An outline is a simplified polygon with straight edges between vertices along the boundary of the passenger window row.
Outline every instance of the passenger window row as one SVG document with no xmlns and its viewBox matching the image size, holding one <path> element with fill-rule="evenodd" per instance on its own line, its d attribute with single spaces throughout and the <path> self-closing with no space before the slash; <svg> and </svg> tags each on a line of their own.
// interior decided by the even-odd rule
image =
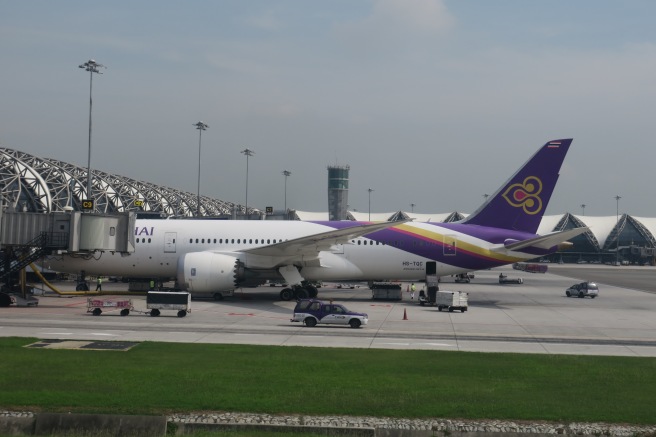
<svg viewBox="0 0 656 437">
<path fill-rule="evenodd" d="M 387 243 L 383 242 L 376 241 L 370 240 L 357 240 L 357 245 L 382 245 L 380 244 L 384 245 Z M 356 240 L 352 240 L 352 244 L 356 244 Z"/>
<path fill-rule="evenodd" d="M 282 239 L 266 239 L 266 243 L 264 239 L 219 239 L 201 238 L 203 239 L 195 238 L 197 239 L 190 238 L 189 241 L 190 244 L 196 243 L 197 244 L 274 244 L 278 242 L 282 242 Z"/>
<path fill-rule="evenodd" d="M 383 245 L 402 246 L 404 242 L 394 241 L 381 241 L 383 242 L 364 239 L 366 240 L 352 240 L 353 245 L 354 244 L 361 245 Z"/>
<path fill-rule="evenodd" d="M 352 240 L 352 244 L 363 245 L 390 245 L 399 247 L 404 245 L 404 242 L 400 241 L 394 241 L 388 242 L 384 241 L 382 242 L 370 240 L 364 239 L 366 240 Z M 414 246 L 434 246 L 437 244 L 433 242 L 423 241 L 413 241 L 412 244 Z"/>
</svg>

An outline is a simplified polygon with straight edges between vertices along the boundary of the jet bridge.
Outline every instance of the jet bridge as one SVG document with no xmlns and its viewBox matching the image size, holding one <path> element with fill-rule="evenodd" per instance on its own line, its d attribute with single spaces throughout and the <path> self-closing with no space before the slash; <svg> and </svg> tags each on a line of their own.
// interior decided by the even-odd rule
<svg viewBox="0 0 656 437">
<path fill-rule="evenodd" d="M 101 251 L 118 252 L 125 255 L 134 252 L 135 243 L 134 239 L 135 217 L 134 213 L 100 214 L 75 211 L 43 213 L 35 213 L 0 210 L 0 282 L 5 284 L 2 291 L 11 291 L 14 282 L 13 277 L 31 263 L 49 254 L 75 253 L 86 254 Z M 0 307 L 11 302 L 9 296 L 0 292 Z M 25 298 L 24 286 L 21 292 Z"/>
</svg>

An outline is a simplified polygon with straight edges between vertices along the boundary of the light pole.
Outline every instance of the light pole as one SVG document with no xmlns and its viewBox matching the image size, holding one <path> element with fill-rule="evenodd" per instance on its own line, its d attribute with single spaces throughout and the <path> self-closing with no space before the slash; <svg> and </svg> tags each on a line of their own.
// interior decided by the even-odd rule
<svg viewBox="0 0 656 437">
<path fill-rule="evenodd" d="M 411 212 L 414 212 L 414 209 L 415 203 L 412 203 L 410 204 L 411 208 Z"/>
<path fill-rule="evenodd" d="M 256 153 L 255 152 L 247 148 L 239 152 L 246 156 L 246 191 L 245 210 L 245 214 L 248 214 L 248 170 L 249 166 L 248 165 L 249 157 L 254 155 Z"/>
<path fill-rule="evenodd" d="M 584 217 L 585 213 L 585 210 L 586 204 L 582 204 L 580 205 L 582 209 L 582 214 Z"/>
<path fill-rule="evenodd" d="M 281 173 L 285 176 L 284 193 L 284 206 L 285 216 L 287 219 L 287 178 L 292 174 L 289 170 L 285 170 Z"/>
<path fill-rule="evenodd" d="M 201 169 L 201 144 L 202 132 L 208 128 L 209 126 L 201 121 L 200 121 L 195 124 L 193 124 L 199 132 L 198 159 L 198 170 L 197 193 L 197 217 L 200 217 L 200 191 Z"/>
<path fill-rule="evenodd" d="M 369 216 L 368 220 L 371 221 L 371 194 L 374 190 L 370 188 L 368 188 L 368 192 L 369 200 L 368 205 L 369 203 Z"/>
<path fill-rule="evenodd" d="M 617 238 L 616 251 L 616 265 L 619 265 L 619 246 L 620 242 L 619 240 L 620 236 L 619 223 L 619 201 L 622 197 L 618 195 L 615 196 L 616 202 L 616 212 L 617 222 L 616 226 L 617 232 L 616 240 Z"/>
<path fill-rule="evenodd" d="M 83 64 L 79 65 L 79 68 L 86 69 L 84 70 L 90 72 L 90 88 L 89 111 L 89 125 L 88 148 L 88 156 L 87 179 L 87 196 L 90 201 L 92 199 L 91 186 L 91 182 L 92 178 L 91 173 L 91 155 L 92 133 L 92 79 L 94 73 L 102 74 L 99 69 L 102 68 L 108 68 L 103 65 L 98 63 L 95 60 L 91 59 Z"/>
</svg>

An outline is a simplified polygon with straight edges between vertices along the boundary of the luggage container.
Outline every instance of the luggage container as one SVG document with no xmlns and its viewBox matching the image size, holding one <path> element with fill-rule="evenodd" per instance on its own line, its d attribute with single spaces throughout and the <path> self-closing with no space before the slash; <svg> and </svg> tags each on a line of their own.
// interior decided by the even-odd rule
<svg viewBox="0 0 656 437">
<path fill-rule="evenodd" d="M 402 292 L 401 285 L 396 283 L 384 283 L 380 282 L 378 283 L 373 283 L 369 286 L 372 292 L 372 299 L 397 300 L 402 300 Z"/>
<path fill-rule="evenodd" d="M 459 310 L 464 313 L 468 308 L 468 293 L 464 292 L 456 291 L 437 291 L 436 298 L 436 304 L 439 311 L 446 309 L 450 312 L 453 312 L 455 310 Z"/>
<path fill-rule="evenodd" d="M 160 315 L 162 310 L 177 310 L 177 317 L 185 317 L 190 311 L 191 294 L 187 292 L 173 292 L 149 291 L 146 298 L 147 308 L 151 310 L 149 315 L 156 317 Z"/>
</svg>

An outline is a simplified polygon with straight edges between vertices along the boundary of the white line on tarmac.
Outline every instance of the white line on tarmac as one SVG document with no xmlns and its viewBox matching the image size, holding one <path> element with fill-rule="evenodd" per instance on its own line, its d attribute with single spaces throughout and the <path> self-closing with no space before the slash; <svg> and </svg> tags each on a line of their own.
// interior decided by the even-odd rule
<svg viewBox="0 0 656 437">
<path fill-rule="evenodd" d="M 418 345 L 439 346 L 446 346 L 451 347 L 455 346 L 455 345 L 443 343 L 420 343 L 422 342 L 414 343 L 416 342 L 410 343 L 388 342 L 381 342 L 376 344 L 387 345 L 396 345 L 403 346 Z"/>
</svg>

